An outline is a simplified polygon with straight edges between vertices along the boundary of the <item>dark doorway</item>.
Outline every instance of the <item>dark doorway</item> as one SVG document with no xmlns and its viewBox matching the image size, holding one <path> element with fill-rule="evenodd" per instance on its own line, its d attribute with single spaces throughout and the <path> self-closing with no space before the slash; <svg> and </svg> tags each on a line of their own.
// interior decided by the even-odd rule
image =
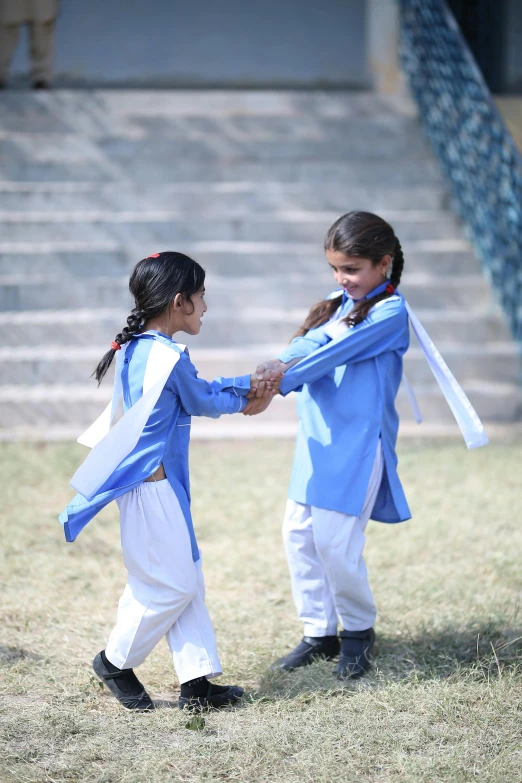
<svg viewBox="0 0 522 783">
<path fill-rule="evenodd" d="M 507 16 L 506 0 L 447 0 L 449 5 L 455 17 L 481 71 L 491 91 L 495 93 L 503 93 L 506 86 L 506 43 L 505 39 Z"/>
</svg>

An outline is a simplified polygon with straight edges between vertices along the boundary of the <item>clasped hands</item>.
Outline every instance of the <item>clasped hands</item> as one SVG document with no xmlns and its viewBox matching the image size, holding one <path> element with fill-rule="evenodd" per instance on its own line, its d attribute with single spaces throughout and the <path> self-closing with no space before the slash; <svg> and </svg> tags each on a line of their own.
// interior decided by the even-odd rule
<svg viewBox="0 0 522 783">
<path fill-rule="evenodd" d="M 255 415 L 264 411 L 269 405 L 275 395 L 279 393 L 279 385 L 287 365 L 277 359 L 273 359 L 260 364 L 256 369 L 255 373 L 251 375 L 251 389 L 247 396 L 248 402 L 242 412 L 245 415 Z"/>
</svg>

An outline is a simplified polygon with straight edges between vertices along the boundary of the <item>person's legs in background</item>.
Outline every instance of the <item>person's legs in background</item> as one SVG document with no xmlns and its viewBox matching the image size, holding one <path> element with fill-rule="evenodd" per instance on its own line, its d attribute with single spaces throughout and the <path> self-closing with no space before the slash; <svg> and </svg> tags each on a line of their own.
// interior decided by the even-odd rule
<svg viewBox="0 0 522 783">
<path fill-rule="evenodd" d="M 42 23 L 34 22 L 30 24 L 30 42 L 32 69 L 32 80 L 33 88 L 38 89 L 47 89 L 50 85 L 53 70 L 54 56 L 55 28 L 56 20 L 55 19 Z"/>
<path fill-rule="evenodd" d="M 0 24 L 0 88 L 5 87 L 10 63 L 13 57 L 19 38 L 19 25 L 12 25 Z"/>
</svg>

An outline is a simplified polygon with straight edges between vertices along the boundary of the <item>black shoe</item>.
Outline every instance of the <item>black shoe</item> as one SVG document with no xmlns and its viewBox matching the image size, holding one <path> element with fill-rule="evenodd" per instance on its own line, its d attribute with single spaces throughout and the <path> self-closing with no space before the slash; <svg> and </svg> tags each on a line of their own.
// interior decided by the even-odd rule
<svg viewBox="0 0 522 783">
<path fill-rule="evenodd" d="M 50 86 L 48 82 L 44 80 L 37 80 L 32 84 L 32 88 L 36 90 L 46 90 L 50 88 Z"/>
<path fill-rule="evenodd" d="M 297 668 L 311 664 L 315 660 L 322 658 L 328 660 L 335 658 L 339 653 L 340 644 L 337 636 L 312 637 L 304 636 L 302 640 L 295 649 L 285 656 L 277 660 L 271 667 L 274 670 L 292 671 Z"/>
<path fill-rule="evenodd" d="M 363 631 L 343 631 L 340 633 L 341 645 L 340 657 L 334 674 L 340 679 L 350 678 L 353 679 L 361 678 L 370 667 L 370 654 L 375 642 L 375 633 L 373 628 Z"/>
<path fill-rule="evenodd" d="M 244 693 L 244 689 L 238 686 L 219 686 L 215 685 L 209 681 L 205 681 L 205 688 L 206 690 L 205 695 L 191 693 L 192 688 L 185 688 L 182 684 L 182 695 L 179 697 L 178 704 L 179 709 L 197 712 L 210 709 L 215 710 L 231 705 L 240 700 Z"/>
<path fill-rule="evenodd" d="M 96 674 L 122 705 L 129 710 L 146 711 L 150 711 L 154 709 L 154 704 L 134 673 L 133 669 L 118 669 L 106 660 L 103 651 L 97 654 L 93 661 L 93 668 Z"/>
</svg>

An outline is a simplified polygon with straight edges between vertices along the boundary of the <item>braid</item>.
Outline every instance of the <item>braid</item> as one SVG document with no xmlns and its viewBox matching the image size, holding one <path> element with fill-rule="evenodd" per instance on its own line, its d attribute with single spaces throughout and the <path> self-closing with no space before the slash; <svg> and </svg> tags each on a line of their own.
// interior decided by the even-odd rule
<svg viewBox="0 0 522 783">
<path fill-rule="evenodd" d="M 391 284 L 396 288 L 399 286 L 404 266 L 404 257 L 401 244 L 398 238 L 396 238 L 396 243 L 393 258 L 392 273 L 390 279 Z"/>
<path fill-rule="evenodd" d="M 121 346 L 130 341 L 134 335 L 139 333 L 146 318 L 146 311 L 134 308 L 127 318 L 127 325 L 123 328 L 121 332 L 116 335 L 114 342 Z M 115 356 L 116 350 L 111 347 L 104 355 L 93 374 L 98 382 L 99 385 L 109 368 Z"/>
<path fill-rule="evenodd" d="M 120 345 L 127 343 L 135 334 L 139 333 L 146 318 L 146 311 L 134 308 L 127 318 L 127 325 L 123 328 L 121 333 L 116 336 L 115 341 Z"/>
<path fill-rule="evenodd" d="M 356 303 L 344 321 L 350 328 L 360 323 L 367 317 L 369 312 L 378 302 L 386 299 L 395 294 L 385 291 L 369 299 L 360 301 Z M 404 257 L 401 244 L 398 238 L 395 237 L 395 247 L 393 255 L 392 268 L 392 272 L 390 278 L 390 282 L 394 289 L 398 288 L 401 278 L 404 265 Z"/>
<path fill-rule="evenodd" d="M 343 320 L 349 327 L 355 326 L 363 321 L 367 317 L 369 312 L 379 301 L 389 298 L 391 294 L 385 291 L 369 299 L 362 299 L 356 302 L 354 306 L 349 313 Z"/>
<path fill-rule="evenodd" d="M 342 295 L 333 299 L 324 300 L 313 306 L 303 324 L 296 333 L 293 338 L 306 335 L 308 331 L 328 321 L 338 308 L 342 301 Z"/>
</svg>

